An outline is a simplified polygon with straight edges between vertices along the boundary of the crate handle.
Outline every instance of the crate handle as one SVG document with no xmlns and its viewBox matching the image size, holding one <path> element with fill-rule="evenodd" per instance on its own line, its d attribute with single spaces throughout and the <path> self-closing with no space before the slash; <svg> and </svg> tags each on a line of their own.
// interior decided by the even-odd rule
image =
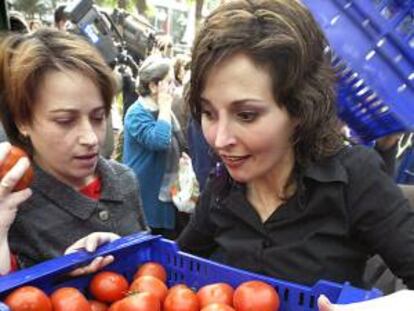
<svg viewBox="0 0 414 311">
<path fill-rule="evenodd" d="M 28 268 L 16 272 L 0 278 L 0 292 L 1 292 L 9 288 L 14 288 L 31 281 L 49 275 L 66 273 L 74 269 L 91 261 L 98 256 L 104 256 L 129 247 L 129 246 L 159 240 L 160 236 L 149 235 L 149 232 L 144 231 L 127 236 L 105 244 L 101 246 L 94 252 L 90 253 L 83 250 L 49 260 Z"/>
</svg>

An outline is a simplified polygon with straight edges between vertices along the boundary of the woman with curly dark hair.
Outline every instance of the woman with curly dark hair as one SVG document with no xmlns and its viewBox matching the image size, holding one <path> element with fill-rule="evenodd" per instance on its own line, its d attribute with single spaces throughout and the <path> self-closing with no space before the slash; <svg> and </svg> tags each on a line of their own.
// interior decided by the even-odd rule
<svg viewBox="0 0 414 311">
<path fill-rule="evenodd" d="M 191 84 L 187 100 L 194 120 L 199 122 L 207 142 L 221 161 L 208 183 L 190 223 L 178 240 L 182 249 L 207 257 L 213 253 L 225 263 L 248 270 L 291 281 L 309 285 L 323 279 L 363 286 L 362 278 L 367 258 L 376 253 L 380 254 L 395 273 L 403 279 L 409 288 L 414 289 L 414 216 L 407 201 L 393 181 L 381 168 L 382 162 L 375 152 L 360 146 L 346 146 L 339 133 L 335 105 L 334 73 L 331 68 L 326 39 L 311 14 L 298 0 L 237 0 L 224 3 L 207 18 L 194 43 Z"/>
</svg>

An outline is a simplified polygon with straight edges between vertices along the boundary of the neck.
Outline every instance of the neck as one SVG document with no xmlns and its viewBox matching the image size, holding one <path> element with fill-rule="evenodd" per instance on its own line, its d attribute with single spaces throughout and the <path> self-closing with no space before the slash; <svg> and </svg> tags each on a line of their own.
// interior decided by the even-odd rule
<svg viewBox="0 0 414 311">
<path fill-rule="evenodd" d="M 295 163 L 294 158 L 293 149 L 278 163 L 277 167 L 275 167 L 268 173 L 264 176 L 248 183 L 247 188 L 249 194 L 253 196 L 257 199 L 262 198 L 262 200 L 267 200 L 264 198 L 277 198 L 281 200 L 279 201 L 284 201 L 291 196 L 292 196 L 296 189 L 296 186 L 292 177 L 293 172 Z"/>
<path fill-rule="evenodd" d="M 56 179 L 61 182 L 67 185 L 77 191 L 78 191 L 91 182 L 98 176 L 96 172 L 96 170 L 94 174 L 80 178 L 72 177 L 74 176 L 60 174 L 55 170 L 50 167 L 41 161 L 39 161 L 34 155 L 34 161 L 42 170 Z"/>
</svg>

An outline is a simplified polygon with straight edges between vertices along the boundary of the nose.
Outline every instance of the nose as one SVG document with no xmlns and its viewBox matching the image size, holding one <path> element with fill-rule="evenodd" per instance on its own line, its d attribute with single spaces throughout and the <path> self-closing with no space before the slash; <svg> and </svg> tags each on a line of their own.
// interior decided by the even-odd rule
<svg viewBox="0 0 414 311">
<path fill-rule="evenodd" d="M 217 122 L 214 140 L 214 147 L 217 149 L 223 149 L 227 147 L 231 146 L 235 144 L 236 140 L 231 124 L 225 120 L 220 120 Z"/>
<path fill-rule="evenodd" d="M 89 120 L 85 120 L 82 124 L 80 129 L 79 130 L 79 142 L 81 145 L 90 146 L 94 146 L 98 144 L 98 137 L 95 131 L 93 126 Z"/>
</svg>

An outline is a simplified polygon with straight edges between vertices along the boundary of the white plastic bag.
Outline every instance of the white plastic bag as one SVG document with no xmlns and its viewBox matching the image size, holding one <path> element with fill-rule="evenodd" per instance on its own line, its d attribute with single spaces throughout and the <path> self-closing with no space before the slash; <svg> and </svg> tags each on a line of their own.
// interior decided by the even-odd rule
<svg viewBox="0 0 414 311">
<path fill-rule="evenodd" d="M 194 211 L 197 201 L 199 197 L 199 185 L 197 180 L 192 166 L 191 159 L 187 154 L 183 152 L 181 157 L 179 161 L 178 176 L 177 180 L 171 188 L 172 201 L 180 212 L 191 213 Z"/>
</svg>

